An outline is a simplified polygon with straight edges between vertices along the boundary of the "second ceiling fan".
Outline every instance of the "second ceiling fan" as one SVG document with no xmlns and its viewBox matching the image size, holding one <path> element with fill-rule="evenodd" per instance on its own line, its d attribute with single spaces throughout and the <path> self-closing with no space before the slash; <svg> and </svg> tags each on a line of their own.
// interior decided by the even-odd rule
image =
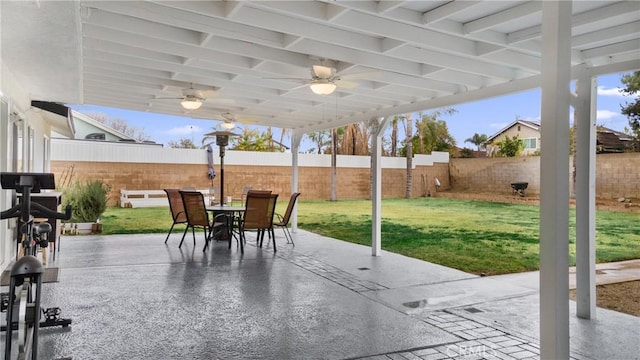
<svg viewBox="0 0 640 360">
<path fill-rule="evenodd" d="M 205 90 L 197 89 L 191 84 L 189 88 L 185 88 L 181 89 L 182 96 L 170 97 L 159 97 L 156 99 L 176 99 L 181 100 L 182 107 L 186 110 L 196 110 L 200 108 L 205 100 L 206 101 L 209 98 L 214 96 L 217 92 L 219 88 L 213 87 L 209 87 Z M 218 99 L 219 102 L 223 99 Z"/>
</svg>

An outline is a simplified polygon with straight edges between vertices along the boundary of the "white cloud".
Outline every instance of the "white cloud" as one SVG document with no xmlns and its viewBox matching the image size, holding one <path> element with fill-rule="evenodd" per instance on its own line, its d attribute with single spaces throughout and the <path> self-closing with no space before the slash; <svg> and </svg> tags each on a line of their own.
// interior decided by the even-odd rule
<svg viewBox="0 0 640 360">
<path fill-rule="evenodd" d="M 202 132 L 201 128 L 195 125 L 184 125 L 186 126 L 176 127 L 167 130 L 165 133 L 169 135 L 181 136 L 184 135 L 190 135 Z"/>
<path fill-rule="evenodd" d="M 617 87 L 613 88 L 606 88 L 603 86 L 598 86 L 597 89 L 597 94 L 603 96 L 613 96 L 622 97 L 626 96 L 624 94 L 620 92 L 620 88 Z"/>
<path fill-rule="evenodd" d="M 618 112 L 616 112 L 608 110 L 598 110 L 597 113 L 596 117 L 598 121 L 601 121 L 608 120 L 622 115 Z"/>
</svg>

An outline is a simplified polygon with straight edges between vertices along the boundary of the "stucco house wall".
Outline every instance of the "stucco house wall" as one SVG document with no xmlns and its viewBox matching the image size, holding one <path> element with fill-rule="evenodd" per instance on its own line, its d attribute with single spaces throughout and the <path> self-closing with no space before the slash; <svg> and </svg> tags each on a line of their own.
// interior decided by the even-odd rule
<svg viewBox="0 0 640 360">
<path fill-rule="evenodd" d="M 500 147 L 495 144 L 502 141 L 507 137 L 514 138 L 512 137 L 517 136 L 522 140 L 529 139 L 535 139 L 536 145 L 534 148 L 529 147 L 524 149 L 520 155 L 523 156 L 533 155 L 540 150 L 540 135 L 539 126 L 535 125 L 531 122 L 517 120 L 495 134 L 490 136 L 486 146 L 487 156 L 492 157 L 497 156 Z"/>
</svg>

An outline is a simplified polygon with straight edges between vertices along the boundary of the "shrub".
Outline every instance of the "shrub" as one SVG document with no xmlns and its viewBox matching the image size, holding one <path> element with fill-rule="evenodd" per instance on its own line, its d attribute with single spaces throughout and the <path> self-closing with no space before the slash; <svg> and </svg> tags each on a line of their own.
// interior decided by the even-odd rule
<svg viewBox="0 0 640 360">
<path fill-rule="evenodd" d="M 70 204 L 73 208 L 70 222 L 96 222 L 105 211 L 107 206 L 108 194 L 110 190 L 110 186 L 106 185 L 100 180 L 92 180 L 84 182 L 77 182 L 63 190 L 63 208 Z"/>
<path fill-rule="evenodd" d="M 507 136 L 501 141 L 496 144 L 500 147 L 498 154 L 505 157 L 515 157 L 519 155 L 525 147 L 524 140 L 520 139 L 518 135 L 511 138 Z"/>
</svg>

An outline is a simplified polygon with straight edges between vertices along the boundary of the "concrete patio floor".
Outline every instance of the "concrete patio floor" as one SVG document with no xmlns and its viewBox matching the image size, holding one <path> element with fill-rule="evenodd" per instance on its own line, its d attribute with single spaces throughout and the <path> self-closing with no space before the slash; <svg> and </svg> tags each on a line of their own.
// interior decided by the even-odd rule
<svg viewBox="0 0 640 360">
<path fill-rule="evenodd" d="M 61 250 L 49 266 L 60 266 L 60 282 L 44 284 L 43 307 L 60 306 L 64 316 L 73 319 L 72 327 L 41 329 L 40 359 L 355 359 L 443 359 L 510 359 L 539 358 L 539 309 L 537 288 L 497 277 L 479 277 L 456 270 L 386 252 L 380 257 L 372 257 L 370 248 L 327 238 L 298 230 L 295 247 L 286 243 L 278 231 L 278 251 L 257 248 L 251 235 L 243 256 L 234 243 L 230 251 L 224 242 L 214 243 L 211 249 L 202 252 L 202 234 L 198 234 L 196 247 L 189 237 L 178 250 L 180 235 L 176 233 L 164 244 L 164 234 L 142 235 L 63 237 Z M 572 357 L 576 359 L 639 359 L 640 318 L 599 308 L 594 321 L 577 319 L 572 301 L 571 336 Z"/>
</svg>

